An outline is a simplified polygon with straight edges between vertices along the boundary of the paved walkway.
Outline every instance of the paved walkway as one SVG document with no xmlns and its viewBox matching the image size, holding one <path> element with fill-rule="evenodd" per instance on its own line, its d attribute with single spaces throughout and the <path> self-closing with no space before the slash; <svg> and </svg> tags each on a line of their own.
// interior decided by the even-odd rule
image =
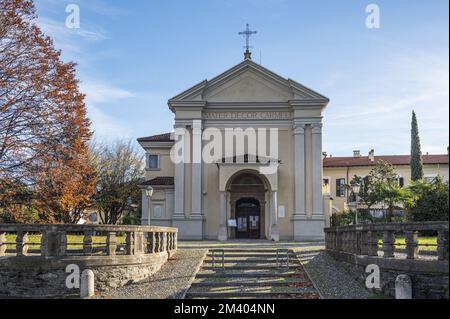
<svg viewBox="0 0 450 319">
<path fill-rule="evenodd" d="M 304 267 L 309 277 L 318 289 L 324 299 L 364 299 L 377 298 L 377 296 L 369 292 L 347 269 L 344 264 L 335 260 L 322 250 L 297 250 L 297 256 Z"/>
<path fill-rule="evenodd" d="M 203 249 L 192 249 L 186 250 L 180 249 L 155 275 L 144 281 L 119 288 L 107 293 L 102 294 L 99 298 L 110 299 L 182 299 L 194 278 L 206 254 L 207 250 Z"/>
</svg>

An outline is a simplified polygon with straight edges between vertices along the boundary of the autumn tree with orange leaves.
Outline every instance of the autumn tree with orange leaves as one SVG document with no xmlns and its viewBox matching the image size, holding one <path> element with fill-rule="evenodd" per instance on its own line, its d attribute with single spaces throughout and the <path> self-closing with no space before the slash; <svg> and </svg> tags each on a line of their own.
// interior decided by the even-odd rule
<svg viewBox="0 0 450 319">
<path fill-rule="evenodd" d="M 58 223 L 75 223 L 81 219 L 86 209 L 91 203 L 91 197 L 95 190 L 97 175 L 89 152 L 88 143 L 92 135 L 84 101 L 84 96 L 80 93 L 75 73 L 75 63 L 62 63 L 59 51 L 54 48 L 52 40 L 43 34 L 34 22 L 36 17 L 33 2 L 28 0 L 0 0 L 0 195 L 0 214 L 6 211 L 11 215 L 15 215 L 10 207 L 4 204 L 12 194 L 4 191 L 3 185 L 9 185 L 8 189 L 26 189 L 27 194 L 31 191 L 31 198 L 27 196 L 28 203 L 32 202 L 38 212 L 39 222 Z M 11 187 L 11 185 L 20 185 L 20 187 Z M 24 212 L 15 212 L 19 215 Z"/>
</svg>

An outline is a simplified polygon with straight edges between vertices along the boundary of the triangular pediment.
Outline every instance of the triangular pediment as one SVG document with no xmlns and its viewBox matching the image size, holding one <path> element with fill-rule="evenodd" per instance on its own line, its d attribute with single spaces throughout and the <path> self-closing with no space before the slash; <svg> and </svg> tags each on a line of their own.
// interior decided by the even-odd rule
<svg viewBox="0 0 450 319">
<path fill-rule="evenodd" d="M 211 102 L 262 102 L 260 101 L 272 102 L 287 101 L 293 98 L 292 92 L 289 88 L 274 82 L 268 79 L 259 73 L 251 69 L 247 69 L 233 78 L 223 83 L 207 88 L 204 94 L 204 99 Z"/>
<path fill-rule="evenodd" d="M 322 95 L 292 80 L 284 78 L 257 64 L 250 60 L 246 60 L 241 63 L 212 79 L 208 81 L 206 80 L 187 90 L 168 101 L 170 102 L 197 101 L 228 103 L 245 102 L 287 102 L 291 100 L 319 100 L 323 101 L 328 99 Z"/>
</svg>

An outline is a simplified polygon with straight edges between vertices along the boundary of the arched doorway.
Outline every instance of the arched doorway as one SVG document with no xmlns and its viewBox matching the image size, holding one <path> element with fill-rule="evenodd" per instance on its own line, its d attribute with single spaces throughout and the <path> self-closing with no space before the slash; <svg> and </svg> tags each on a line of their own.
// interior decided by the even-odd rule
<svg viewBox="0 0 450 319">
<path fill-rule="evenodd" d="M 254 198 L 240 198 L 236 203 L 236 210 L 235 208 L 237 225 L 236 232 L 236 239 L 259 239 L 261 234 L 261 209 L 260 204 L 258 200 Z"/>
<path fill-rule="evenodd" d="M 236 220 L 236 227 L 231 229 L 231 238 L 242 239 L 262 239 L 266 237 L 265 227 L 266 223 L 265 219 L 266 194 L 267 188 L 264 182 L 257 173 L 249 172 L 243 172 L 233 177 L 229 185 L 228 189 L 230 196 L 230 218 Z"/>
</svg>

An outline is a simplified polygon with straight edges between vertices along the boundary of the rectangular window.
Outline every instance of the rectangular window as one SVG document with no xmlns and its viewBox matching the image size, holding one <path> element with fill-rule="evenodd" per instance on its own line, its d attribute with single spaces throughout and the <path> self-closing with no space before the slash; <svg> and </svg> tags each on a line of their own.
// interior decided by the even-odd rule
<svg viewBox="0 0 450 319">
<path fill-rule="evenodd" d="M 424 178 L 427 183 L 431 183 L 434 182 L 434 181 L 437 176 L 435 175 L 425 175 Z"/>
<path fill-rule="evenodd" d="M 156 206 L 154 206 L 154 217 L 157 218 L 161 218 L 162 216 L 162 207 L 158 205 Z"/>
<path fill-rule="evenodd" d="M 403 188 L 404 186 L 404 178 L 403 177 L 399 177 L 398 182 L 399 180 L 399 187 Z"/>
<path fill-rule="evenodd" d="M 339 197 L 345 197 L 345 178 L 341 178 L 336 180 L 336 196 Z"/>
<path fill-rule="evenodd" d="M 160 167 L 160 159 L 159 155 L 148 155 L 148 168 L 151 169 L 159 169 Z"/>
<path fill-rule="evenodd" d="M 330 194 L 330 179 L 328 177 L 324 177 L 323 180 L 323 193 L 326 194 Z"/>
</svg>

